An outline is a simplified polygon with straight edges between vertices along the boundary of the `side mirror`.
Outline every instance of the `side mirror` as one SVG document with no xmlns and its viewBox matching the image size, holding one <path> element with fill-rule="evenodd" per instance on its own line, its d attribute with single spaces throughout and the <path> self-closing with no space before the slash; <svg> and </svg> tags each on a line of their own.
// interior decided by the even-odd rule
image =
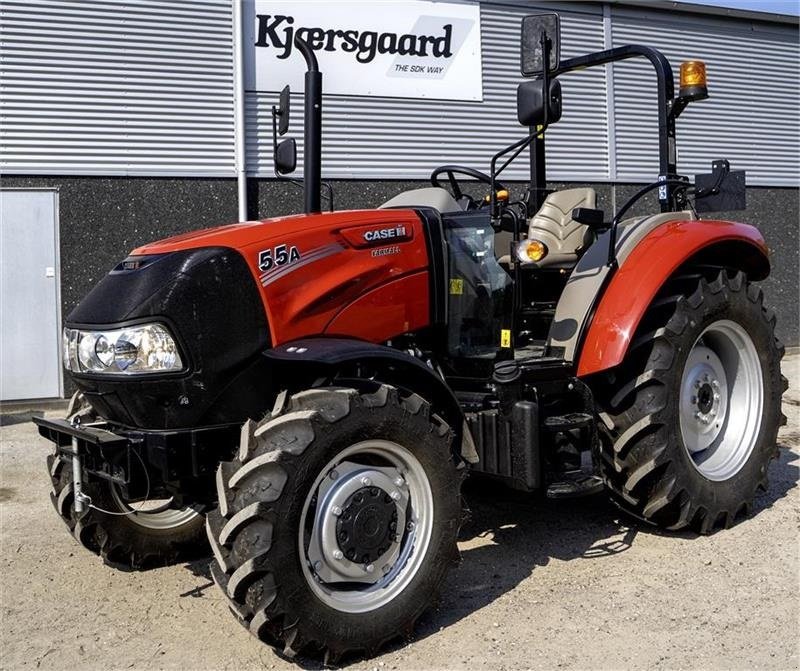
<svg viewBox="0 0 800 671">
<path fill-rule="evenodd" d="M 549 72 L 556 71 L 560 62 L 560 19 L 557 13 L 544 14 L 525 16 L 522 21 L 521 48 L 521 72 L 523 76 L 532 76 L 541 75 L 544 71 L 545 56 L 543 46 L 543 34 L 550 44 L 547 67 Z"/>
<path fill-rule="evenodd" d="M 283 140 L 276 145 L 274 159 L 276 173 L 283 175 L 291 173 L 296 169 L 297 152 L 296 145 L 296 141 L 292 138 L 288 138 Z"/>
<path fill-rule="evenodd" d="M 546 119 L 548 124 L 556 123 L 562 116 L 562 99 L 560 82 L 556 79 L 549 80 L 549 95 L 545 95 L 543 78 L 524 82 L 518 86 L 517 95 L 517 107 L 519 123 L 527 127 L 533 127 L 544 124 Z"/>
<path fill-rule="evenodd" d="M 278 126 L 277 131 L 280 136 L 282 136 L 287 132 L 289 127 L 290 107 L 290 88 L 287 84 L 280 94 L 278 108 L 273 110 L 278 119 Z"/>
</svg>

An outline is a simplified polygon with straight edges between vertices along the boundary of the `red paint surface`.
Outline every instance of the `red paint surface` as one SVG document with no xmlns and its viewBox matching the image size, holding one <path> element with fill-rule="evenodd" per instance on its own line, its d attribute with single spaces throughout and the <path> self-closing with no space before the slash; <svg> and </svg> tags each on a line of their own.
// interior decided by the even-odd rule
<svg viewBox="0 0 800 671">
<path fill-rule="evenodd" d="M 142 255 L 216 246 L 236 249 L 244 256 L 259 287 L 270 327 L 273 346 L 298 338 L 325 333 L 333 333 L 378 342 L 427 325 L 429 321 L 428 259 L 422 222 L 413 210 L 370 210 L 303 215 L 229 225 L 174 237 L 138 248 L 131 254 Z M 259 252 L 284 244 L 288 247 L 295 246 L 300 254 L 299 261 L 270 269 L 265 277 L 266 285 L 262 286 L 263 271 L 259 268 Z M 411 239 L 385 241 L 358 248 L 354 244 L 365 230 L 405 226 Z"/>
<path fill-rule="evenodd" d="M 423 271 L 390 282 L 370 291 L 351 303 L 334 318 L 325 330 L 328 335 L 347 335 L 358 334 L 361 338 L 375 342 L 385 341 L 397 334 L 397 324 L 403 324 L 402 332 L 413 332 L 429 324 L 429 280 L 427 271 Z"/>
<path fill-rule="evenodd" d="M 614 276 L 600 302 L 586 337 L 579 360 L 577 374 L 583 376 L 611 368 L 621 362 L 644 313 L 667 278 L 687 259 L 709 245 L 725 241 L 742 241 L 753 245 L 754 252 L 767 255 L 766 243 L 758 230 L 749 225 L 725 221 L 703 220 L 670 222 L 657 228 L 646 236 L 634 249 Z"/>
</svg>

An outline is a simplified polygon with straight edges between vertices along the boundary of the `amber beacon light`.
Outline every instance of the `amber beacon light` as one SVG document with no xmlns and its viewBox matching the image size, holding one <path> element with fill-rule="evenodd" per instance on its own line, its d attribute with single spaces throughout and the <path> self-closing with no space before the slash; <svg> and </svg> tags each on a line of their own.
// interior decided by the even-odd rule
<svg viewBox="0 0 800 671">
<path fill-rule="evenodd" d="M 706 74 L 706 66 L 704 62 L 697 60 L 692 60 L 681 63 L 680 70 L 680 97 L 692 100 L 701 100 L 707 98 L 708 94 Z"/>
</svg>

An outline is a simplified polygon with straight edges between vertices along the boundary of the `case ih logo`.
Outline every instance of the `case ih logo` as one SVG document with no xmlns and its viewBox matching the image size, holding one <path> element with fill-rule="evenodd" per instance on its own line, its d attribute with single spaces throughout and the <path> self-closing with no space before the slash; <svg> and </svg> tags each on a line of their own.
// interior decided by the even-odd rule
<svg viewBox="0 0 800 671">
<path fill-rule="evenodd" d="M 307 40 L 312 49 L 333 52 L 338 50 L 348 53 L 354 53 L 357 61 L 366 64 L 372 62 L 378 54 L 395 54 L 405 56 L 430 57 L 447 59 L 453 55 L 451 47 L 453 28 L 451 23 L 443 25 L 441 34 L 399 34 L 392 32 L 363 31 L 348 29 L 325 29 L 317 27 L 294 27 L 295 18 L 291 16 L 257 14 L 257 30 L 256 47 L 272 47 L 281 51 L 277 55 L 277 59 L 287 59 L 292 53 L 295 34 Z"/>
<path fill-rule="evenodd" d="M 366 242 L 371 242 L 382 241 L 392 239 L 398 240 L 401 239 L 406 239 L 408 236 L 407 230 L 405 226 L 399 226 L 395 227 L 364 231 L 363 237 Z"/>
</svg>

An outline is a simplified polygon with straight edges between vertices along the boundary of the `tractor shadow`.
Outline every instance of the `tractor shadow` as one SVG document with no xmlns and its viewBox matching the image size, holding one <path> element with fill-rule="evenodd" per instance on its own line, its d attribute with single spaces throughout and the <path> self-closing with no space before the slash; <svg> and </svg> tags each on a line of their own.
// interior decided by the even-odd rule
<svg viewBox="0 0 800 671">
<path fill-rule="evenodd" d="M 468 617 L 515 588 L 552 560 L 613 560 L 614 556 L 627 551 L 633 546 L 639 533 L 693 540 L 701 537 L 696 532 L 665 532 L 628 516 L 613 505 L 604 494 L 578 499 L 552 501 L 536 496 L 518 493 L 486 480 L 471 478 L 465 484 L 463 495 L 465 518 L 459 536 L 462 561 L 450 574 L 441 592 L 442 598 L 437 609 L 428 612 L 418 623 L 412 640 L 422 640 Z M 768 491 L 757 497 L 750 518 L 756 517 L 784 497 L 800 480 L 799 456 L 800 434 L 787 432 L 779 439 L 780 455 L 770 466 Z M 209 571 L 209 560 L 205 558 L 187 563 L 184 567 L 203 583 L 179 596 L 186 598 L 200 598 L 215 587 Z M 302 669 L 325 669 L 320 659 L 299 657 L 292 662 Z M 366 661 L 360 654 L 349 654 L 335 665 L 340 668 Z M 381 655 L 396 652 L 408 644 L 399 639 L 382 650 Z M 283 657 L 274 649 L 277 658 Z"/>
<path fill-rule="evenodd" d="M 613 557 L 630 549 L 640 533 L 692 540 L 702 537 L 691 531 L 669 532 L 650 526 L 623 513 L 602 494 L 580 499 L 553 501 L 514 492 L 476 478 L 465 485 L 464 500 L 468 512 L 459 537 L 462 561 L 450 574 L 442 590 L 442 598 L 438 608 L 428 613 L 418 624 L 414 638 L 418 640 L 433 635 L 488 605 L 533 575 L 537 567 L 545 566 L 553 559 L 565 561 L 580 560 L 600 560 L 613 561 Z M 796 453 L 800 435 L 785 435 L 779 442 L 781 448 L 779 456 L 770 466 L 768 491 L 757 496 L 749 520 L 784 498 L 800 481 L 800 456 Z M 403 644 L 398 644 L 390 649 L 399 649 Z"/>
</svg>

